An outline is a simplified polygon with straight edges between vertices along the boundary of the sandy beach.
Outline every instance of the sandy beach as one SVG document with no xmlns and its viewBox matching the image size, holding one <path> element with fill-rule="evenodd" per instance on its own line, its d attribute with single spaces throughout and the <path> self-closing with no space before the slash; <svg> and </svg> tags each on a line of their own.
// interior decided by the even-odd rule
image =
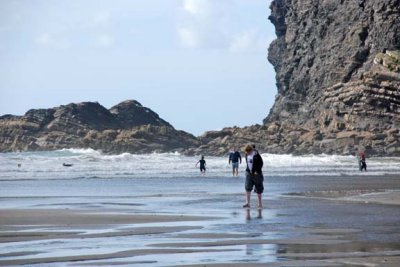
<svg viewBox="0 0 400 267">
<path fill-rule="evenodd" d="M 0 266 L 28 265 L 33 266 L 258 266 L 400 266 L 400 176 L 383 176 L 337 177 L 267 178 L 264 199 L 264 209 L 243 209 L 242 178 L 203 179 L 201 189 L 192 186 L 199 181 L 180 179 L 170 184 L 188 183 L 183 187 L 196 188 L 187 192 L 173 189 L 164 184 L 164 192 L 159 194 L 139 193 L 124 196 L 121 187 L 133 187 L 130 181 L 100 181 L 92 180 L 84 182 L 93 185 L 93 194 L 74 196 L 75 188 L 70 180 L 60 196 L 46 194 L 60 187 L 60 181 L 46 181 L 46 190 L 36 191 L 29 196 L 18 189 L 29 188 L 31 181 L 3 181 L 3 190 L 10 188 L 1 198 L 0 225 Z M 218 185 L 224 186 L 222 191 L 205 192 L 204 188 L 214 188 Z M 160 187 L 161 180 L 154 180 L 155 185 Z M 106 194 L 104 188 L 109 190 Z"/>
</svg>

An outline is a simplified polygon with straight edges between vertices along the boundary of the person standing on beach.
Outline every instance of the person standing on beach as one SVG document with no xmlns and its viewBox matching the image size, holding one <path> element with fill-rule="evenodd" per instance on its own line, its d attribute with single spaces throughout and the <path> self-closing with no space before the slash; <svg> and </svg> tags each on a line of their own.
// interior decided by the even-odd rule
<svg viewBox="0 0 400 267">
<path fill-rule="evenodd" d="M 358 156 L 359 161 L 359 165 L 360 171 L 364 171 L 363 170 L 367 171 L 367 167 L 366 162 L 365 152 L 363 151 L 361 151 Z"/>
<path fill-rule="evenodd" d="M 237 151 L 237 149 L 234 149 L 233 152 L 230 153 L 229 158 L 229 163 L 230 165 L 232 161 L 232 172 L 233 176 L 238 176 L 238 172 L 239 164 L 241 164 L 242 160 L 241 157 L 240 152 Z"/>
<path fill-rule="evenodd" d="M 262 173 L 263 161 L 261 155 L 251 145 L 247 145 L 244 150 L 246 154 L 246 178 L 245 182 L 246 200 L 246 204 L 242 206 L 245 208 L 250 208 L 250 196 L 254 186 L 255 188 L 255 192 L 257 193 L 258 201 L 258 208 L 261 209 L 262 207 L 262 194 L 264 190 L 263 182 L 264 178 Z"/>
<path fill-rule="evenodd" d="M 196 168 L 199 163 L 200 165 L 200 171 L 202 175 L 205 175 L 206 169 L 206 161 L 204 160 L 204 156 L 201 156 L 201 158 L 196 164 Z"/>
</svg>

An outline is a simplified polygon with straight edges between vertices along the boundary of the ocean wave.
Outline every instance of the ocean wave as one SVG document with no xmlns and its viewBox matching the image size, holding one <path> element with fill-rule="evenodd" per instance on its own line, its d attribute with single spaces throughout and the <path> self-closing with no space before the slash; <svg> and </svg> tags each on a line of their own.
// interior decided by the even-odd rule
<svg viewBox="0 0 400 267">
<path fill-rule="evenodd" d="M 199 175 L 199 170 L 194 166 L 200 158 L 191 156 L 185 156 L 178 153 L 168 153 L 136 154 L 124 153 L 117 155 L 108 155 L 92 149 L 63 149 L 49 152 L 34 152 L 0 153 L 0 180 L 13 179 L 73 179 L 77 177 L 84 178 L 111 178 L 116 177 L 121 178 L 143 178 L 158 177 L 162 178 L 177 177 L 195 177 Z M 264 161 L 264 176 L 327 176 L 350 175 L 360 175 L 356 156 L 321 155 L 306 155 L 302 156 L 267 154 L 262 154 Z M 400 174 L 400 158 L 367 158 L 368 175 L 387 175 Z M 207 175 L 211 177 L 225 177 L 231 175 L 231 167 L 228 163 L 228 157 L 206 157 L 207 167 Z M 244 158 L 239 171 L 243 173 L 245 166 Z M 63 163 L 71 164 L 71 167 L 64 167 Z"/>
</svg>

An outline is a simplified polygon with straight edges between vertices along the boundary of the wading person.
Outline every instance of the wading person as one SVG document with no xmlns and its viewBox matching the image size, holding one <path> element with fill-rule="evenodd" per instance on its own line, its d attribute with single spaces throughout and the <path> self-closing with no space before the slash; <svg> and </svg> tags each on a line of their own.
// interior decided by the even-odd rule
<svg viewBox="0 0 400 267">
<path fill-rule="evenodd" d="M 365 152 L 363 151 L 361 151 L 358 156 L 359 163 L 359 167 L 360 171 L 367 171 L 367 167 L 366 162 Z"/>
<path fill-rule="evenodd" d="M 200 170 L 201 174 L 203 174 L 204 175 L 206 171 L 206 161 L 204 160 L 204 156 L 201 156 L 201 158 L 196 164 L 196 168 L 199 163 L 200 165 Z"/>
<path fill-rule="evenodd" d="M 234 149 L 232 153 L 230 153 L 229 158 L 229 164 L 233 163 L 232 164 L 232 172 L 233 176 L 238 176 L 238 171 L 239 165 L 242 162 L 240 153 L 236 150 L 238 149 Z"/>
<path fill-rule="evenodd" d="M 261 155 L 251 145 L 247 145 L 244 150 L 246 154 L 246 165 L 247 163 L 246 172 L 245 186 L 246 196 L 246 204 L 242 207 L 246 208 L 250 208 L 250 202 L 251 192 L 255 186 L 255 192 L 257 193 L 258 201 L 258 208 L 262 209 L 262 194 L 264 189 L 263 182 L 264 178 L 262 172 L 263 161 Z"/>
</svg>

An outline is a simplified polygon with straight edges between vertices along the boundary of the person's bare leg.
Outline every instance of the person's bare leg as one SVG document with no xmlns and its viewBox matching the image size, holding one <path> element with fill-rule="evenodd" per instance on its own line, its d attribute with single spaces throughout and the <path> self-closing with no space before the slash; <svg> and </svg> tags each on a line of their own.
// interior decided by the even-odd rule
<svg viewBox="0 0 400 267">
<path fill-rule="evenodd" d="M 250 208 L 250 203 L 251 191 L 249 192 L 246 191 L 246 203 Z"/>
<path fill-rule="evenodd" d="M 262 194 L 257 194 L 258 200 L 258 208 L 262 208 Z"/>
</svg>

